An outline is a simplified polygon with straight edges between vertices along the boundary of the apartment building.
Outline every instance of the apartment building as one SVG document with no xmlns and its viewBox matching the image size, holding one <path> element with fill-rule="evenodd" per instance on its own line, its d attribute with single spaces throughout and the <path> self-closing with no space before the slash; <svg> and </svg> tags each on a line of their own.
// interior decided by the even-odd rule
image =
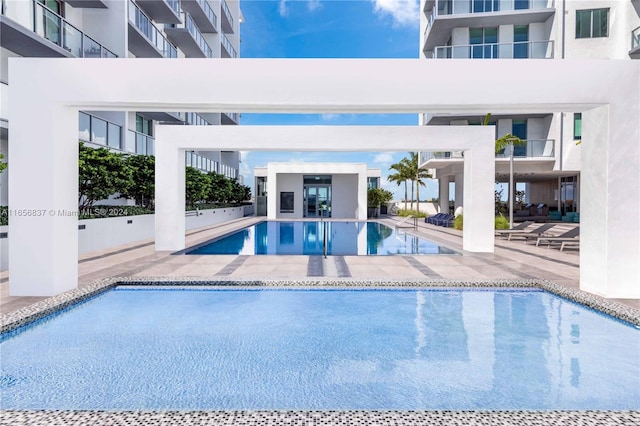
<svg viewBox="0 0 640 426">
<path fill-rule="evenodd" d="M 457 58 L 490 59 L 555 60 L 582 58 L 599 58 L 629 60 L 640 58 L 640 0 L 421 0 L 420 56 L 428 60 L 449 60 Z M 513 152 L 515 182 L 525 189 L 525 202 L 547 204 L 551 210 L 559 210 L 562 214 L 579 210 L 580 165 L 582 117 L 580 113 L 551 111 L 543 114 L 521 114 L 516 109 L 511 114 L 493 114 L 489 124 L 496 125 L 496 139 L 510 132 L 526 142 L 496 154 L 496 182 L 509 182 L 509 161 Z M 440 182 L 441 210 L 449 209 L 449 197 L 455 198 L 455 207 L 462 205 L 462 152 L 423 152 L 421 156 L 421 165 L 435 170 L 435 176 Z M 444 114 L 434 111 L 421 114 L 422 125 L 481 125 L 486 117 L 472 114 Z M 455 194 L 449 194 L 449 182 L 455 182 Z M 473 80 L 473 69 L 469 69 L 469 78 Z"/>
<path fill-rule="evenodd" d="M 96 58 L 232 58 L 240 57 L 240 25 L 242 18 L 239 1 L 225 0 L 1 0 L 0 31 L 0 151 L 10 163 L 10 124 L 7 119 L 7 95 L 10 78 L 8 74 L 8 59 L 12 57 Z M 79 116 L 79 139 L 89 145 L 132 154 L 153 155 L 155 147 L 154 130 L 156 124 L 197 125 L 238 125 L 240 114 L 227 112 L 197 113 L 186 111 L 80 111 Z M 204 171 L 215 171 L 231 178 L 241 178 L 239 172 L 240 152 L 216 151 L 193 151 L 186 154 L 186 164 Z M 0 205 L 7 205 L 7 171 L 0 176 Z"/>
</svg>

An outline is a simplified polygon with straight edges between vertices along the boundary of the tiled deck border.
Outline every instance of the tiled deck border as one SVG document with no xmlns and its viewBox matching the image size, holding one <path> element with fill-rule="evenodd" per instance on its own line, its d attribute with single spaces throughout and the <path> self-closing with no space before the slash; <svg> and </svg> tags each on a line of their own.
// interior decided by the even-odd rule
<svg viewBox="0 0 640 426">
<path fill-rule="evenodd" d="M 632 411 L 428 411 L 177 411 L 155 412 L 147 411 L 133 412 L 77 411 L 5 411 L 0 414 L 0 425 L 13 426 L 19 425 L 40 426 L 62 425 L 123 426 L 143 425 L 164 426 L 190 426 L 195 425 L 228 426 L 269 426 L 276 425 L 299 426 L 437 426 L 504 426 L 508 425 L 527 426 L 571 425 L 582 426 L 629 426 L 640 425 L 640 412 Z"/>
<path fill-rule="evenodd" d="M 284 425 L 317 426 L 324 425 L 349 426 L 456 425 L 515 425 L 522 426 L 555 425 L 569 425 L 592 426 L 601 425 L 640 426 L 640 411 L 334 411 L 142 411 L 138 412 L 74 411 L 7 410 L 0 412 L 0 425 L 114 425 L 226 425 L 253 426 Z M 581 291 L 569 288 L 544 280 L 426 280 L 422 279 L 396 281 L 392 280 L 332 279 L 325 278 L 296 280 L 216 280 L 187 277 L 137 277 L 133 278 L 119 277 L 106 279 L 47 299 L 11 313 L 0 316 L 0 332 L 11 331 L 119 285 L 133 285 L 148 286 L 171 285 L 208 286 L 248 288 L 264 287 L 329 288 L 341 287 L 350 288 L 421 288 L 440 287 L 483 288 L 539 288 L 629 322 L 640 327 L 640 311 Z"/>
</svg>

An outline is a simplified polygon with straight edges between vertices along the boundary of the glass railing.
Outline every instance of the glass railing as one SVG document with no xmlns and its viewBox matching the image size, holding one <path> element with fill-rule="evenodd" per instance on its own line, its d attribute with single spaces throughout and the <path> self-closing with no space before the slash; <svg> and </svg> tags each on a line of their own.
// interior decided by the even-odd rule
<svg viewBox="0 0 640 426">
<path fill-rule="evenodd" d="M 217 27 L 217 17 L 213 10 L 209 4 L 206 0 L 197 0 L 197 2 L 205 13 L 209 20 L 216 29 Z"/>
<path fill-rule="evenodd" d="M 32 4 L 34 16 L 31 23 L 19 22 L 28 28 L 32 28 L 35 33 L 49 41 L 61 47 L 76 57 L 89 58 L 115 58 L 118 56 L 108 49 L 71 24 L 61 16 L 57 14 L 42 4 L 34 0 Z"/>
<path fill-rule="evenodd" d="M 222 0 L 221 3 L 221 8 L 226 17 L 229 22 L 231 27 L 233 28 L 233 18 L 230 11 L 228 6 L 225 0 Z"/>
<path fill-rule="evenodd" d="M 529 139 L 527 140 L 522 140 L 523 144 L 515 145 L 512 146 L 514 158 L 555 158 L 555 140 L 551 139 L 545 140 L 539 140 Z M 508 147 L 499 153 L 496 153 L 496 158 L 508 158 L 510 155 L 510 148 Z"/>
<path fill-rule="evenodd" d="M 221 41 L 222 45 L 228 53 L 231 58 L 235 58 L 237 57 L 237 53 L 224 33 L 220 33 L 221 37 Z"/>
<path fill-rule="evenodd" d="M 132 130 L 127 130 L 127 138 L 125 147 L 125 151 L 131 153 L 142 155 L 155 155 L 155 140 L 152 136 Z"/>
<path fill-rule="evenodd" d="M 514 158 L 555 158 L 555 140 L 551 139 L 545 140 L 531 140 L 523 140 L 523 144 L 513 146 L 513 152 Z M 419 153 L 419 160 L 421 165 L 431 160 L 464 159 L 463 151 L 443 152 L 429 152 L 425 151 Z M 496 154 L 495 158 L 509 158 L 510 154 L 510 147 L 507 148 Z"/>
<path fill-rule="evenodd" d="M 550 0 L 436 0 L 434 5 L 428 17 L 429 27 L 433 24 L 433 20 L 440 16 L 446 15 L 467 14 L 478 14 L 505 11 L 532 10 L 554 7 L 549 5 Z"/>
<path fill-rule="evenodd" d="M 133 23 L 135 26 L 148 40 L 165 58 L 177 58 L 177 48 L 167 40 L 164 36 L 155 26 L 152 22 L 132 0 L 129 0 L 129 21 Z"/>
<path fill-rule="evenodd" d="M 123 150 L 122 141 L 122 126 L 84 112 L 79 112 L 79 121 L 78 134 L 79 140 L 92 143 L 96 145 L 103 146 L 119 150 Z"/>
<path fill-rule="evenodd" d="M 208 44 L 205 40 L 202 34 L 195 23 L 193 19 L 188 13 L 182 12 L 183 24 L 177 24 L 176 27 L 178 28 L 182 27 L 186 28 L 191 35 L 207 58 L 212 58 L 213 56 L 212 50 Z"/>
<path fill-rule="evenodd" d="M 237 123 L 239 122 L 239 118 L 240 114 L 239 113 L 235 113 L 223 112 L 223 114 L 230 118 L 232 120 Z"/>
<path fill-rule="evenodd" d="M 439 46 L 434 49 L 433 54 L 433 59 L 454 58 L 472 58 L 487 59 L 504 58 L 508 59 L 519 58 L 546 58 L 551 59 L 554 55 L 554 42 L 549 40 L 547 41 L 536 41 L 505 43 L 494 43 L 467 45 L 445 46 Z"/>
<path fill-rule="evenodd" d="M 640 46 L 640 26 L 635 29 L 632 32 L 631 48 L 632 50 Z"/>
<path fill-rule="evenodd" d="M 0 81 L 0 120 L 8 120 L 8 83 L 5 81 Z"/>
<path fill-rule="evenodd" d="M 181 9 L 180 4 L 180 0 L 164 0 L 165 2 L 169 4 L 169 5 L 178 16 L 180 15 L 180 11 Z"/>
</svg>

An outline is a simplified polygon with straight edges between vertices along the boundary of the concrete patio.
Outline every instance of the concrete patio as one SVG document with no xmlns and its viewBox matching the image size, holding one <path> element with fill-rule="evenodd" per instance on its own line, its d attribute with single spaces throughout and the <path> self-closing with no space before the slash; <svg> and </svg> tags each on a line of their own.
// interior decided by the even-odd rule
<svg viewBox="0 0 640 426">
<path fill-rule="evenodd" d="M 214 279 L 302 279 L 310 277 L 411 280 L 424 278 L 461 280 L 466 279 L 484 280 L 499 279 L 545 279 L 570 288 L 579 288 L 579 259 L 578 250 L 571 248 L 562 252 L 556 248 L 526 244 L 521 240 L 508 241 L 496 237 L 495 253 L 470 253 L 462 250 L 462 233 L 453 229 L 434 226 L 418 221 L 418 230 L 405 230 L 457 251 L 461 255 L 340 256 L 330 256 L 326 259 L 318 256 L 174 255 L 170 252 L 155 252 L 153 241 L 149 240 L 85 255 L 78 262 L 80 288 L 101 279 L 115 277 L 194 277 Z M 250 217 L 211 227 L 197 229 L 187 233 L 187 246 L 192 246 L 257 222 L 262 219 Z M 3 271 L 0 280 L 0 308 L 3 313 L 8 313 L 44 299 L 40 297 L 9 297 L 8 271 Z M 636 309 L 640 309 L 640 299 L 615 299 L 615 301 Z M 557 224 L 551 232 L 557 235 L 575 224 Z M 379 221 L 392 227 L 400 220 L 396 217 L 384 217 Z"/>
</svg>

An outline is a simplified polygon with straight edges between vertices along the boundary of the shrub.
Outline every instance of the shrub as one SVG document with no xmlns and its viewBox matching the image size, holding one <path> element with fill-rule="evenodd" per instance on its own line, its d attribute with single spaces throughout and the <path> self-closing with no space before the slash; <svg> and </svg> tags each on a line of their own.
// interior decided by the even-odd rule
<svg viewBox="0 0 640 426">
<path fill-rule="evenodd" d="M 461 214 L 454 218 L 453 225 L 454 229 L 459 230 L 463 230 L 463 215 Z"/>
<path fill-rule="evenodd" d="M 427 215 L 423 212 L 419 212 L 415 210 L 406 209 L 399 209 L 398 212 L 398 216 L 405 217 L 411 215 L 414 217 L 423 218 Z"/>
<path fill-rule="evenodd" d="M 495 217 L 495 229 L 509 229 L 510 227 L 508 219 L 502 215 L 499 215 Z"/>
</svg>

